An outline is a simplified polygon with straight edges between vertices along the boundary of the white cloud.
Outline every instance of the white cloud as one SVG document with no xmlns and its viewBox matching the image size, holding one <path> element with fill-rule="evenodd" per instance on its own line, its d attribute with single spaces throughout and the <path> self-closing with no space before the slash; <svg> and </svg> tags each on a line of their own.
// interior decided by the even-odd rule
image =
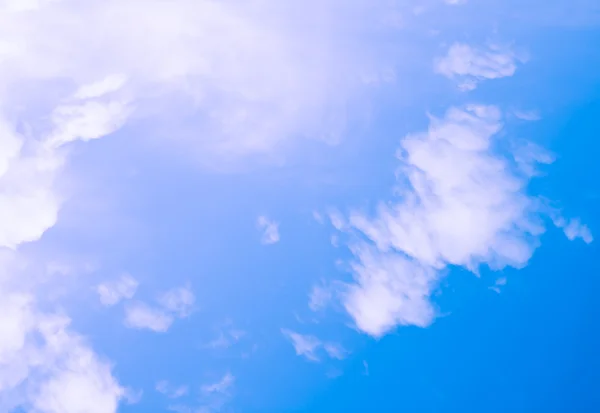
<svg viewBox="0 0 600 413">
<path fill-rule="evenodd" d="M 333 343 L 325 343 L 323 347 L 326 352 L 331 358 L 341 360 L 347 357 L 348 353 L 349 352 L 340 345 L 341 344 Z"/>
<path fill-rule="evenodd" d="M 324 309 L 329 303 L 332 299 L 332 293 L 331 289 L 325 286 L 321 285 L 314 285 L 309 295 L 309 308 L 313 311 L 318 311 Z"/>
<path fill-rule="evenodd" d="M 66 144 L 79 140 L 96 139 L 109 134 L 120 128 L 128 115 L 127 108 L 123 102 L 98 99 L 85 101 L 73 99 L 68 103 L 57 106 L 50 116 L 49 126 L 34 139 L 16 132 L 16 126 L 8 123 L 0 112 L 0 143 L 3 153 L 0 157 L 0 246 L 14 248 L 19 244 L 38 240 L 44 232 L 55 224 L 63 199 L 55 190 L 54 180 L 64 164 Z M 3 79 L 0 72 L 0 88 Z"/>
<path fill-rule="evenodd" d="M 209 413 L 222 411 L 231 398 L 232 396 L 231 391 L 235 381 L 235 377 L 231 373 L 227 372 L 219 381 L 201 386 L 201 394 L 199 406 L 191 406 L 182 404 L 169 406 L 169 410 L 180 413 Z"/>
<path fill-rule="evenodd" d="M 501 48 L 497 46 L 491 46 L 487 49 L 478 49 L 462 43 L 455 43 L 449 49 L 446 56 L 435 60 L 435 71 L 451 79 L 456 79 L 459 83 L 459 88 L 463 90 L 472 90 L 476 88 L 478 82 L 487 79 L 493 79 L 511 76 L 516 72 L 516 56 L 509 50 Z"/>
<path fill-rule="evenodd" d="M 127 305 L 125 309 L 125 325 L 131 328 L 142 329 L 148 329 L 157 332 L 166 332 L 174 321 L 173 316 L 160 308 L 155 308 L 141 302 L 136 302 Z"/>
<path fill-rule="evenodd" d="M 524 267 L 538 244 L 538 236 L 543 233 L 541 202 L 525 193 L 530 176 L 511 165 L 510 154 L 502 155 L 496 152 L 493 140 L 502 127 L 500 111 L 496 107 L 471 105 L 464 108 L 451 108 L 442 119 L 432 117 L 428 131 L 404 137 L 398 156 L 402 163 L 399 176 L 406 181 L 400 183 L 398 201 L 379 205 L 374 218 L 356 211 L 350 215 L 349 224 L 360 235 L 350 247 L 356 260 L 351 264 L 355 279 L 344 292 L 343 304 L 359 329 L 373 336 L 380 336 L 398 325 L 428 326 L 437 314 L 429 298 L 448 266 L 462 266 L 476 273 L 481 264 L 497 270 L 506 266 Z"/>
<path fill-rule="evenodd" d="M 76 413 L 84 411 L 95 413 L 115 413 L 120 399 L 124 397 L 125 391 L 113 377 L 110 365 L 98 357 L 82 337 L 71 331 L 69 318 L 62 315 L 40 312 L 34 298 L 31 294 L 9 291 L 0 281 L 0 334 L 3 338 L 0 342 L 0 411 L 12 411 L 20 406 L 29 411 L 44 413 Z"/>
<path fill-rule="evenodd" d="M 320 340 L 314 336 L 308 335 L 304 335 L 291 331 L 287 329 L 281 329 L 283 335 L 289 339 L 294 347 L 295 351 L 298 356 L 303 356 L 309 360 L 314 361 L 319 361 L 316 351 L 320 348 L 322 344 Z"/>
<path fill-rule="evenodd" d="M 519 119 L 526 121 L 536 121 L 541 119 L 541 116 L 539 112 L 535 110 L 532 110 L 528 111 L 515 111 L 513 115 Z"/>
<path fill-rule="evenodd" d="M 34 268 L 33 262 L 24 263 L 12 269 L 3 261 L 0 265 L 0 301 L 7 307 L 1 312 L 9 318 L 0 320 L 3 343 L 0 347 L 0 391 L 2 395 L 0 410 L 8 411 L 20 406 L 39 413 L 74 412 L 114 413 L 125 393 L 111 373 L 110 365 L 98 357 L 84 340 L 69 328 L 70 319 L 65 315 L 55 314 L 47 302 L 43 307 L 50 310 L 41 312 L 38 307 L 38 285 L 40 277 L 22 272 L 30 265 Z M 112 131 L 107 128 L 96 129 L 94 136 L 81 134 L 77 131 L 94 131 L 93 119 L 76 119 L 77 127 L 73 127 L 74 121 L 60 105 L 48 121 L 43 128 L 9 109 L 16 107 L 8 94 L 15 86 L 8 57 L 4 53 L 27 53 L 16 45 L 3 43 L 11 38 L 2 36 L 7 29 L 5 10 L 0 10 L 0 55 L 7 64 L 0 69 L 0 174 L 0 251 L 12 260 L 20 260 L 19 248 L 22 244 L 39 240 L 56 222 L 63 198 L 55 189 L 55 179 L 61 172 L 71 142 L 88 137 L 97 138 Z M 74 99 L 69 104 L 74 111 L 83 103 Z M 47 271 L 49 277 L 56 275 L 58 270 L 50 266 Z M 54 139 L 58 135 L 69 139 Z M 7 253 L 5 247 L 14 251 Z"/>
<path fill-rule="evenodd" d="M 278 223 L 270 220 L 264 216 L 260 216 L 257 220 L 257 227 L 261 230 L 262 234 L 261 238 L 261 242 L 268 245 L 273 244 L 279 242 L 280 238 L 278 226 Z"/>
<path fill-rule="evenodd" d="M 236 343 L 246 334 L 244 331 L 235 329 L 230 329 L 224 332 L 222 330 L 217 337 L 206 344 L 205 347 L 212 349 L 222 349 L 229 348 L 232 344 Z"/>
<path fill-rule="evenodd" d="M 128 274 L 124 274 L 118 280 L 111 282 L 103 283 L 97 286 L 96 290 L 99 295 L 101 303 L 106 306 L 111 306 L 115 305 L 124 299 L 131 299 L 136 293 L 139 283 L 132 277 Z"/>
<path fill-rule="evenodd" d="M 44 101 L 65 90 L 67 99 L 84 100 L 103 98 L 103 102 L 63 103 L 65 96 L 56 96 L 54 115 L 71 126 L 58 132 L 57 139 L 67 140 L 76 133 L 85 140 L 122 126 L 131 116 L 151 121 L 160 117 L 169 124 L 170 134 L 175 132 L 177 116 L 194 111 L 196 122 L 192 129 L 178 130 L 179 139 L 197 149 L 191 151 L 215 166 L 248 154 L 269 154 L 280 149 L 288 140 L 300 137 L 336 142 L 344 129 L 348 102 L 359 98 L 363 89 L 371 86 L 364 78 L 387 79 L 388 65 L 378 58 L 373 47 L 362 47 L 356 40 L 362 29 L 339 19 L 341 13 L 348 19 L 377 13 L 386 14 L 381 8 L 338 0 L 310 1 L 299 6 L 282 7 L 279 1 L 250 2 L 199 0 L 133 0 L 125 2 L 118 0 L 11 1 L 0 8 L 0 54 L 3 64 L 0 70 L 0 89 L 6 90 L 0 101 Z M 23 84 L 36 84 L 36 88 L 15 96 L 7 86 Z M 190 102 L 185 108 L 172 103 Z"/>
<path fill-rule="evenodd" d="M 234 383 L 235 378 L 232 374 L 228 372 L 218 382 L 205 385 L 202 386 L 201 389 L 204 394 L 211 394 L 218 393 L 222 394 L 227 393 Z"/>
<path fill-rule="evenodd" d="M 588 244 L 593 241 L 593 236 L 590 229 L 586 225 L 581 223 L 577 218 L 568 220 L 568 221 L 563 218 L 557 218 L 554 222 L 557 227 L 562 228 L 567 238 L 572 241 L 580 237 L 584 242 Z"/>
<path fill-rule="evenodd" d="M 170 398 L 179 398 L 187 395 L 189 391 L 189 387 L 184 385 L 180 386 L 173 386 L 168 382 L 163 380 L 156 383 L 155 388 L 158 392 L 165 395 Z"/>
<path fill-rule="evenodd" d="M 195 301 L 194 293 L 187 287 L 177 287 L 169 290 L 160 295 L 157 301 L 159 306 L 151 306 L 142 302 L 129 303 L 125 308 L 125 326 L 138 329 L 146 329 L 161 333 L 167 332 L 176 318 L 184 318 L 189 316 Z"/>
<path fill-rule="evenodd" d="M 124 87 L 127 81 L 126 76 L 117 74 L 112 74 L 97 82 L 81 86 L 74 94 L 74 99 L 88 99 L 101 97 L 118 91 Z"/>
<path fill-rule="evenodd" d="M 507 282 L 507 281 L 506 277 L 501 277 L 496 280 L 494 285 L 489 287 L 488 288 L 493 291 L 494 291 L 499 294 L 501 291 L 501 287 L 505 286 Z"/>
<path fill-rule="evenodd" d="M 324 343 L 316 337 L 311 335 L 305 335 L 286 329 L 281 329 L 282 334 L 291 342 L 297 355 L 305 357 L 308 360 L 316 362 L 321 361 L 317 353 L 321 348 L 331 358 L 340 360 L 346 357 L 348 353 L 340 344 L 332 342 L 326 342 Z"/>
<path fill-rule="evenodd" d="M 195 296 L 189 287 L 179 287 L 167 291 L 159 297 L 158 301 L 161 306 L 166 310 L 177 315 L 178 317 L 183 318 L 189 316 L 195 302 Z"/>
</svg>

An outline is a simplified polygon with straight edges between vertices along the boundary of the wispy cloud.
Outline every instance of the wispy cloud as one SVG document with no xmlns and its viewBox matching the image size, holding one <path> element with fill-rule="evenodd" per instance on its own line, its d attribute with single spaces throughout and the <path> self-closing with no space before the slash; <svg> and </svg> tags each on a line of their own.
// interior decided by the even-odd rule
<svg viewBox="0 0 600 413">
<path fill-rule="evenodd" d="M 231 347 L 233 344 L 238 342 L 246 333 L 244 331 L 237 329 L 227 329 L 219 332 L 218 337 L 208 342 L 204 347 L 212 349 L 223 349 Z"/>
<path fill-rule="evenodd" d="M 189 387 L 185 385 L 179 386 L 174 386 L 164 380 L 156 383 L 155 387 L 156 391 L 167 396 L 168 397 L 173 399 L 181 397 L 187 395 L 189 391 Z"/>
<path fill-rule="evenodd" d="M 232 374 L 228 372 L 217 382 L 209 384 L 203 385 L 200 390 L 205 394 L 212 394 L 216 393 L 221 394 L 227 393 L 229 389 L 234 385 L 235 378 Z"/>
<path fill-rule="evenodd" d="M 493 286 L 487 287 L 491 290 L 497 292 L 495 293 L 500 293 L 501 291 L 501 287 L 505 286 L 507 282 L 507 281 L 506 277 L 499 277 L 495 282 Z"/>
<path fill-rule="evenodd" d="M 347 357 L 348 353 L 340 344 L 334 343 L 326 343 L 322 346 L 326 352 L 331 358 L 341 360 Z"/>
<path fill-rule="evenodd" d="M 309 360 L 314 361 L 319 361 L 319 358 L 316 353 L 322 344 L 320 340 L 314 336 L 308 335 L 304 335 L 285 329 L 281 329 L 283 335 L 288 338 L 291 342 L 297 355 L 302 356 Z"/>
<path fill-rule="evenodd" d="M 590 229 L 577 218 L 573 219 L 567 220 L 559 216 L 554 222 L 556 226 L 563 229 L 564 233 L 569 240 L 574 240 L 579 238 L 589 245 L 593 240 L 593 236 Z"/>
<path fill-rule="evenodd" d="M 118 280 L 110 282 L 103 283 L 97 286 L 96 290 L 99 296 L 101 303 L 106 306 L 114 306 L 122 300 L 125 299 L 131 299 L 135 294 L 139 285 L 138 281 L 128 274 L 123 274 Z"/>
<path fill-rule="evenodd" d="M 156 332 L 163 333 L 168 330 L 176 318 L 184 318 L 190 315 L 192 307 L 195 301 L 195 297 L 188 287 L 179 287 L 167 291 L 158 298 L 158 305 L 154 306 L 138 301 L 125 306 L 125 325 L 131 328 L 142 329 L 148 329 Z"/>
<path fill-rule="evenodd" d="M 517 67 L 516 63 L 517 59 L 512 51 L 496 46 L 491 46 L 486 49 L 475 48 L 466 44 L 460 43 L 455 43 L 448 49 L 447 53 L 444 57 L 436 59 L 435 64 L 435 68 L 436 72 L 459 82 L 459 88 L 463 90 L 471 90 L 476 88 L 478 82 L 487 79 L 493 79 L 511 76 L 515 73 Z"/>
<path fill-rule="evenodd" d="M 332 299 L 332 290 L 326 286 L 322 285 L 315 285 L 311 290 L 309 297 L 309 308 L 313 311 L 318 311 L 324 309 L 329 303 Z"/>
<path fill-rule="evenodd" d="M 167 291 L 160 296 L 158 300 L 159 304 L 166 310 L 177 315 L 178 317 L 183 318 L 188 316 L 192 311 L 195 301 L 195 296 L 189 287 L 179 287 Z"/>
<path fill-rule="evenodd" d="M 153 307 L 141 302 L 136 302 L 127 305 L 125 309 L 125 324 L 127 327 L 139 329 L 148 329 L 157 332 L 166 332 L 174 321 L 174 317 L 160 308 Z"/>
<path fill-rule="evenodd" d="M 518 118 L 519 119 L 526 121 L 537 121 L 541 119 L 541 116 L 539 112 L 535 110 L 531 110 L 529 111 L 514 111 L 514 116 Z"/>
<path fill-rule="evenodd" d="M 316 362 L 321 361 L 317 353 L 322 350 L 331 358 L 340 360 L 346 357 L 348 353 L 340 344 L 331 342 L 323 342 L 315 336 L 309 335 L 305 335 L 286 329 L 281 329 L 282 334 L 291 342 L 297 355 L 304 357 L 308 360 Z"/>
<path fill-rule="evenodd" d="M 277 243 L 280 239 L 279 231 L 279 227 L 278 223 L 270 220 L 265 216 L 259 216 L 257 220 L 257 225 L 262 234 L 261 237 L 261 243 L 268 245 Z"/>
</svg>

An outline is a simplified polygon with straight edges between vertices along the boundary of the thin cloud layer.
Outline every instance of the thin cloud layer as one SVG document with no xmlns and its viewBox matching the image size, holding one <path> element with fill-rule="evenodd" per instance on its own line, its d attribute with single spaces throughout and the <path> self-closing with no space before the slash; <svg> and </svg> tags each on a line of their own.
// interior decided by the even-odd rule
<svg viewBox="0 0 600 413">
<path fill-rule="evenodd" d="M 334 0 L 304 2 L 302 7 L 283 7 L 276 1 L 242 3 L 231 0 L 218 2 L 210 0 L 142 1 L 31 1 L 27 10 L 9 5 L 0 6 L 0 51 L 4 65 L 0 70 L 1 102 L 8 104 L 12 101 L 34 103 L 42 100 L 55 102 L 52 118 L 70 125 L 55 131 L 54 140 L 65 142 L 76 136 L 85 140 L 113 132 L 132 120 L 161 118 L 187 144 L 198 148 L 197 153 L 205 155 L 204 162 L 216 161 L 215 165 L 250 154 L 271 153 L 288 140 L 303 136 L 333 142 L 339 140 L 344 129 L 347 104 L 359 96 L 367 78 L 383 79 L 382 73 L 390 70 L 372 57 L 374 51 L 348 47 L 361 31 L 339 22 L 339 14 L 360 16 L 378 9 Z M 23 82 L 36 83 L 35 91 L 17 94 L 12 87 Z M 35 115 L 21 111 L 19 117 L 41 126 Z M 109 95 L 113 97 L 101 104 L 92 100 Z M 191 124 L 191 129 L 183 130 L 173 122 Z M 81 106 L 68 101 L 86 101 Z"/>
<path fill-rule="evenodd" d="M 493 140 L 502 127 L 501 111 L 493 106 L 469 105 L 463 108 L 450 108 L 442 119 L 432 117 L 427 131 L 408 136 L 402 140 L 398 157 L 403 164 L 400 168 L 399 199 L 386 204 L 381 204 L 373 217 L 357 212 L 350 215 L 348 226 L 364 238 L 350 246 L 356 260 L 351 264 L 356 282 L 349 285 L 344 297 L 344 306 L 361 331 L 379 337 L 398 325 L 428 326 L 433 320 L 437 312 L 429 299 L 448 266 L 460 266 L 476 273 L 482 264 L 498 270 L 507 266 L 518 268 L 526 265 L 538 244 L 538 238 L 545 230 L 540 218 L 543 213 L 540 202 L 525 192 L 530 176 L 515 167 L 516 161 L 509 155 L 500 155 Z M 528 159 L 540 158 L 533 154 Z"/>
</svg>

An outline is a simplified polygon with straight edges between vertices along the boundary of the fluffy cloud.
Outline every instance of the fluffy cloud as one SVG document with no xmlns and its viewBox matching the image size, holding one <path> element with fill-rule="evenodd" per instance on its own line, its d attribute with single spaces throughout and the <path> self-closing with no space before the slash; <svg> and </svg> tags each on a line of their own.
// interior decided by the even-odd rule
<svg viewBox="0 0 600 413">
<path fill-rule="evenodd" d="M 148 329 L 153 331 L 162 333 L 166 332 L 174 321 L 174 317 L 160 308 L 153 307 L 141 302 L 135 302 L 126 306 L 125 315 L 125 324 L 127 327 L 139 329 Z"/>
<path fill-rule="evenodd" d="M 471 90 L 476 88 L 478 82 L 487 79 L 493 79 L 511 76 L 516 72 L 516 57 L 512 51 L 496 46 L 491 46 L 487 49 L 483 49 L 475 48 L 463 43 L 455 43 L 448 50 L 447 54 L 441 58 L 435 60 L 435 71 L 451 79 L 457 80 L 461 90 Z"/>
<path fill-rule="evenodd" d="M 12 26 L 7 20 L 22 2 L 4 4 L 10 9 L 0 9 L 0 59 L 4 62 L 0 71 L 0 209 L 0 251 L 3 255 L 0 265 L 0 300 L 4 307 L 0 324 L 3 343 L 0 347 L 0 391 L 2 395 L 2 409 L 7 411 L 19 406 L 39 413 L 80 412 L 114 413 L 125 393 L 111 373 L 110 365 L 97 356 L 83 338 L 69 328 L 70 319 L 66 315 L 53 312 L 52 305 L 39 306 L 36 283 L 42 278 L 27 271 L 28 263 L 10 264 L 22 258 L 18 251 L 22 244 L 39 240 L 56 222 L 64 198 L 56 192 L 55 181 L 63 167 L 70 144 L 77 140 L 95 139 L 112 132 L 121 125 L 118 110 L 97 93 L 69 97 L 56 106 L 43 121 L 37 123 L 20 112 L 11 92 L 19 84 L 18 77 L 30 70 L 24 67 L 14 68 L 12 58 L 21 59 L 29 51 L 8 33 Z M 28 8 L 43 6 L 42 2 L 30 2 Z"/>
<path fill-rule="evenodd" d="M 402 164 L 400 168 L 399 197 L 392 202 L 380 205 L 374 217 L 357 211 L 350 215 L 347 229 L 360 235 L 350 247 L 356 259 L 352 264 L 355 282 L 346 287 L 343 303 L 359 329 L 373 336 L 380 336 L 398 325 L 428 326 L 437 314 L 429 298 L 448 266 L 460 266 L 476 273 L 482 264 L 496 270 L 508 266 L 519 268 L 526 265 L 538 244 L 538 237 L 545 231 L 540 216 L 544 212 L 539 200 L 526 194 L 526 186 L 534 171 L 517 167 L 518 162 L 508 154 L 500 154 L 493 139 L 502 128 L 501 114 L 497 107 L 470 105 L 463 108 L 450 108 L 442 119 L 432 117 L 428 131 L 404 137 L 398 156 Z M 575 223 L 571 235 L 587 237 L 585 228 Z M 533 162 L 541 157 L 531 154 L 527 157 Z M 527 150 L 537 150 L 533 145 Z"/>
<path fill-rule="evenodd" d="M 260 216 L 257 220 L 257 225 L 259 229 L 262 233 L 261 240 L 262 243 L 267 245 L 272 244 L 279 242 L 280 238 L 279 232 L 278 223 L 270 220 L 264 216 Z"/>
<path fill-rule="evenodd" d="M 106 306 L 111 306 L 115 305 L 124 299 L 130 299 L 134 296 L 139 284 L 134 278 L 127 274 L 123 274 L 118 280 L 111 282 L 103 283 L 97 286 L 96 290 L 99 296 L 101 303 Z"/>
<path fill-rule="evenodd" d="M 69 318 L 60 314 L 40 311 L 34 296 L 28 293 L 8 290 L 6 283 L 0 283 L 0 334 L 2 338 L 0 345 L 0 411 L 11 411 L 19 406 L 31 411 L 42 413 L 75 413 L 83 411 L 97 413 L 116 413 L 119 400 L 125 396 L 125 390 L 118 383 L 112 374 L 110 365 L 95 354 L 84 338 L 72 331 L 69 326 L 70 322 Z"/>
</svg>

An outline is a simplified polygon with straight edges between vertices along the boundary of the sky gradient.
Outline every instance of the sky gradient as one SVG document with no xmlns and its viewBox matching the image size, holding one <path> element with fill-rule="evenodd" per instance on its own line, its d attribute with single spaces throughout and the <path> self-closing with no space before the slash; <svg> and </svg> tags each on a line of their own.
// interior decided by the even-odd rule
<svg viewBox="0 0 600 413">
<path fill-rule="evenodd" d="M 600 410 L 600 306 L 595 296 L 600 287 L 600 252 L 594 237 L 600 225 L 600 142 L 600 7 L 593 1 L 352 0 L 290 1 L 260 0 L 0 0 L 0 412 L 26 413 L 467 412 L 595 412 Z"/>
</svg>

